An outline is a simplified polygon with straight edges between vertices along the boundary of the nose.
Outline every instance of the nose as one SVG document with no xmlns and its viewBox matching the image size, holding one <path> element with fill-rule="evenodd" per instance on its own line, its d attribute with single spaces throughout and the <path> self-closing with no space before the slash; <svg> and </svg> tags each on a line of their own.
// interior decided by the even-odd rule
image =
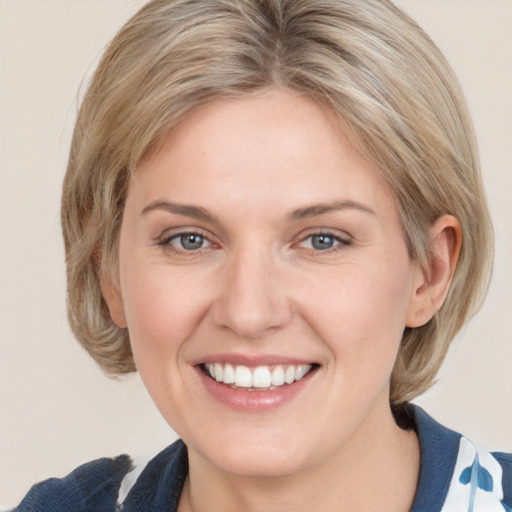
<svg viewBox="0 0 512 512">
<path fill-rule="evenodd" d="M 220 285 L 221 292 L 214 306 L 214 319 L 217 325 L 230 330 L 245 339 L 255 340 L 284 327 L 290 322 L 292 315 L 292 310 L 290 302 L 287 297 L 285 288 L 279 278 L 279 272 L 274 258 L 271 254 L 244 248 L 232 255 L 226 263 L 225 272 L 222 276 L 223 281 Z"/>
</svg>

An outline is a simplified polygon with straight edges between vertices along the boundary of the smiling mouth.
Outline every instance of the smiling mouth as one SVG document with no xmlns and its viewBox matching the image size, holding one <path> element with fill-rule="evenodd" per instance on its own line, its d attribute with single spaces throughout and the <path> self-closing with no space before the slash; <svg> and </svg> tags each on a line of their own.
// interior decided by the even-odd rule
<svg viewBox="0 0 512 512">
<path fill-rule="evenodd" d="M 284 365 L 280 365 L 249 367 L 244 365 L 235 365 L 219 363 L 205 363 L 201 365 L 202 372 L 216 382 L 224 384 L 233 389 L 244 391 L 272 391 L 291 384 L 300 380 L 317 368 L 318 364 Z"/>
</svg>

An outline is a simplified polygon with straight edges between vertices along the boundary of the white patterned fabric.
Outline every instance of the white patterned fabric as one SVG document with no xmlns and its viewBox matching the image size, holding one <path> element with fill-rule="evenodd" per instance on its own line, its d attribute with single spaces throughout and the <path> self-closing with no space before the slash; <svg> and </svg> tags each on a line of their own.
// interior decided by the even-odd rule
<svg viewBox="0 0 512 512">
<path fill-rule="evenodd" d="M 502 482 L 503 478 L 503 468 L 493 455 L 475 443 L 461 436 L 458 455 L 453 475 L 445 502 L 441 512 L 474 512 L 478 511 L 493 512 L 501 512 L 511 510 L 503 502 L 504 496 Z"/>
</svg>

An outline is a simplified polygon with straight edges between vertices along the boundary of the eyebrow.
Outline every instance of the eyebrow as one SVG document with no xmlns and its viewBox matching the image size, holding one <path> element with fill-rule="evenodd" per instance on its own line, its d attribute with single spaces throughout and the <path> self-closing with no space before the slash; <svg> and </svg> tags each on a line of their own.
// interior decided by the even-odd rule
<svg viewBox="0 0 512 512">
<path fill-rule="evenodd" d="M 353 209 L 376 216 L 375 211 L 363 204 L 356 201 L 348 200 L 343 201 L 336 201 L 329 203 L 318 203 L 293 210 L 287 217 L 290 221 L 300 220 L 313 217 L 327 213 L 349 209 Z M 216 217 L 207 210 L 203 208 L 192 205 L 171 202 L 163 200 L 156 200 L 145 207 L 141 212 L 141 216 L 155 210 L 164 210 L 172 213 L 212 222 L 212 223 L 217 221 Z"/>
<path fill-rule="evenodd" d="M 343 201 L 336 201 L 329 203 L 319 203 L 294 210 L 288 216 L 289 220 L 299 220 L 314 217 L 322 214 L 349 209 L 353 209 L 376 216 L 376 212 L 369 207 L 356 201 L 348 200 Z"/>
<path fill-rule="evenodd" d="M 145 207 L 141 212 L 141 216 L 155 210 L 164 210 L 172 213 L 190 217 L 211 222 L 215 222 L 216 218 L 204 208 L 191 205 L 171 202 L 162 200 L 156 200 Z"/>
</svg>

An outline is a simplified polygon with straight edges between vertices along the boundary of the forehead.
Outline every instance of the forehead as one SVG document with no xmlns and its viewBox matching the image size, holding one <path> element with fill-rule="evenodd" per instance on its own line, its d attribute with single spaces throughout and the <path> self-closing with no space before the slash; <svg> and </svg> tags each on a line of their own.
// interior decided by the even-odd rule
<svg viewBox="0 0 512 512">
<path fill-rule="evenodd" d="M 257 96 L 231 100 L 215 100 L 193 111 L 172 129 L 158 151 L 142 162 L 132 181 L 131 194 L 147 201 L 156 199 L 155 194 L 168 194 L 183 201 L 207 203 L 212 207 L 220 207 L 217 194 L 224 194 L 226 201 L 240 205 L 265 205 L 272 200 L 278 205 L 319 202 L 338 200 L 370 201 L 375 204 L 389 198 L 387 187 L 379 175 L 348 139 L 335 115 L 307 97 L 280 90 L 273 90 Z"/>
</svg>

